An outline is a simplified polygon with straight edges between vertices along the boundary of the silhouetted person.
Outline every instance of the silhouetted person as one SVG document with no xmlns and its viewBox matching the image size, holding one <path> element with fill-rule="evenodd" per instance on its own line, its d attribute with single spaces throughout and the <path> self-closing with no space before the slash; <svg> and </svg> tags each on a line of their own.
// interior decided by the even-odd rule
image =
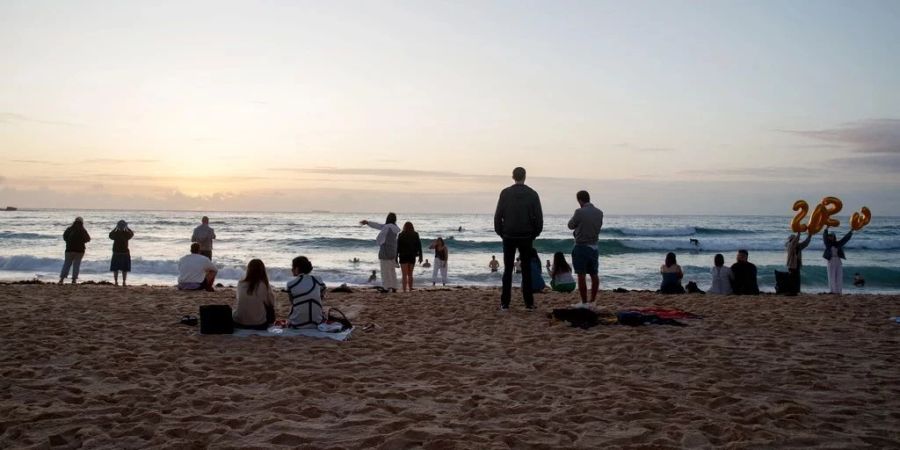
<svg viewBox="0 0 900 450">
<path fill-rule="evenodd" d="M 734 295 L 758 295 L 759 291 L 757 279 L 757 270 L 756 266 L 748 261 L 748 250 L 742 249 L 737 252 L 736 261 L 731 267 L 732 279 L 732 287 Z"/>
<path fill-rule="evenodd" d="M 512 276 L 514 269 L 516 250 L 524 261 L 528 261 L 530 256 L 533 252 L 533 241 L 541 234 L 543 226 L 543 215 L 539 195 L 532 189 L 524 184 L 526 176 L 525 168 L 518 167 L 513 170 L 512 176 L 515 183 L 501 191 L 495 212 L 494 221 L 495 232 L 502 238 L 504 253 L 504 271 L 502 279 L 501 310 L 508 310 L 511 296 Z M 534 304 L 530 270 L 524 270 L 522 295 L 527 310 L 534 310 Z"/>
</svg>

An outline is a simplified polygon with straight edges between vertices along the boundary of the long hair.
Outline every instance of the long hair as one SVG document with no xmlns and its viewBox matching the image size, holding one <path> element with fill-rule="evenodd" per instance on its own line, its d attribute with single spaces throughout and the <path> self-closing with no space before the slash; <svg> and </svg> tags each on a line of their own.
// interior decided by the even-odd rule
<svg viewBox="0 0 900 450">
<path fill-rule="evenodd" d="M 676 264 L 677 264 L 676 255 L 672 252 L 668 252 L 665 258 L 665 263 L 666 267 L 670 267 Z"/>
<path fill-rule="evenodd" d="M 385 223 L 388 224 L 396 224 L 396 214 L 392 212 L 389 212 L 386 218 Z"/>
<path fill-rule="evenodd" d="M 407 221 L 404 225 L 402 229 L 402 232 L 406 233 L 410 233 L 415 232 L 414 226 L 411 222 Z"/>
<path fill-rule="evenodd" d="M 266 287 L 270 287 L 264 263 L 259 259 L 252 259 L 248 264 L 244 278 L 240 281 L 248 282 L 248 286 L 247 291 L 251 296 L 260 283 L 265 283 Z"/>
<path fill-rule="evenodd" d="M 724 256 L 721 254 L 716 254 L 714 257 L 714 265 L 717 267 L 722 267 L 724 264 Z"/>
<path fill-rule="evenodd" d="M 554 253 L 552 269 L 553 273 L 560 273 L 571 272 L 571 267 L 566 261 L 563 251 Z"/>
</svg>

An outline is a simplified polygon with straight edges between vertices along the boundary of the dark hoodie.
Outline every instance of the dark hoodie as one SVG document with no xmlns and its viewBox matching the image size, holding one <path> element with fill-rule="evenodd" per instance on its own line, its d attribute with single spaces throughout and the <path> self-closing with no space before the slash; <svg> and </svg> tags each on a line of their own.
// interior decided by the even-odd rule
<svg viewBox="0 0 900 450">
<path fill-rule="evenodd" d="M 523 184 L 515 184 L 501 191 L 494 218 L 494 224 L 495 232 L 503 238 L 520 239 L 535 239 L 541 234 L 543 226 L 543 215 L 539 196 L 534 190 Z"/>
<path fill-rule="evenodd" d="M 81 222 L 77 222 L 66 229 L 63 236 L 66 243 L 66 252 L 85 253 L 85 244 L 91 240 L 91 238 Z"/>
</svg>

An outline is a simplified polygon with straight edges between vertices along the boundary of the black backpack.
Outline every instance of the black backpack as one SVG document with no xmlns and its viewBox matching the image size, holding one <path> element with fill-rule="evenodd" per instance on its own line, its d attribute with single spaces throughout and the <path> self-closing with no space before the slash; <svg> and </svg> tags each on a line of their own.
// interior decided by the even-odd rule
<svg viewBox="0 0 900 450">
<path fill-rule="evenodd" d="M 200 325 L 200 330 L 201 334 L 232 334 L 234 329 L 232 317 L 232 308 L 228 305 L 202 305 L 199 307 Z"/>
</svg>

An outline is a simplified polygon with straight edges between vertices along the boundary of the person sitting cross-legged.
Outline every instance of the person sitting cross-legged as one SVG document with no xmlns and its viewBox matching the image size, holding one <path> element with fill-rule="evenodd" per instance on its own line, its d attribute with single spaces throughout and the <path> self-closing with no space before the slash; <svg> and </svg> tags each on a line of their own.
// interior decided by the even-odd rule
<svg viewBox="0 0 900 450">
<path fill-rule="evenodd" d="M 200 243 L 192 243 L 190 249 L 191 253 L 183 257 L 179 260 L 178 267 L 179 272 L 178 281 L 178 290 L 201 290 L 214 291 L 214 283 L 217 272 L 217 267 L 212 263 L 210 259 L 200 253 Z"/>
</svg>

